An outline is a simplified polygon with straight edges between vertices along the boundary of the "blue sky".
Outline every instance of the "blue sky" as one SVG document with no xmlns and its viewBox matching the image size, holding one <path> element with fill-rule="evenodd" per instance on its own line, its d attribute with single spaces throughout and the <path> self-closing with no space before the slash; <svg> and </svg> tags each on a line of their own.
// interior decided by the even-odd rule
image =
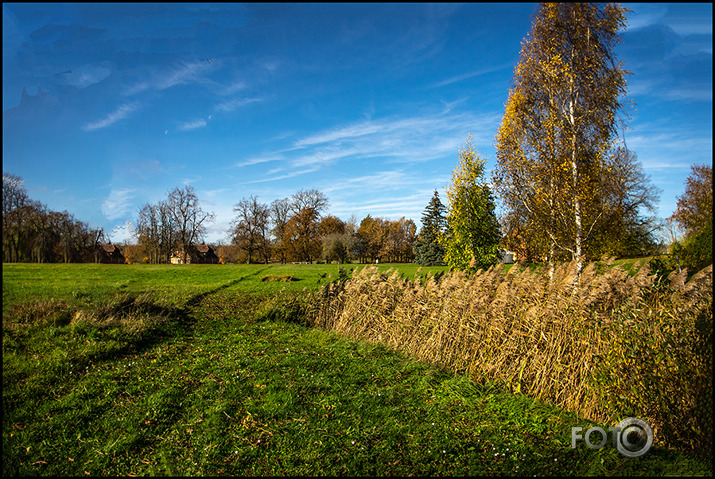
<svg viewBox="0 0 715 479">
<path fill-rule="evenodd" d="M 189 184 L 196 189 L 203 209 L 216 213 L 216 220 L 208 229 L 207 241 L 226 241 L 235 203 L 254 194 L 265 204 L 302 190 L 316 188 L 328 195 L 331 214 L 346 220 L 353 214 L 359 221 L 368 214 L 389 219 L 412 218 L 419 227 L 421 215 L 436 188 L 446 203 L 445 189 L 469 133 L 490 172 L 495 164 L 494 142 L 523 38 L 528 34 L 536 3 L 461 4 L 69 4 L 3 3 L 3 171 L 22 177 L 30 197 L 57 211 L 67 210 L 93 227 L 101 226 L 116 243 L 127 238 L 126 221 L 134 221 L 139 207 L 162 200 L 173 187 Z M 712 7 L 711 3 L 627 4 L 629 25 L 616 52 L 627 70 L 629 95 L 636 103 L 626 131 L 626 143 L 638 156 L 653 183 L 662 190 L 657 215 L 667 218 L 674 210 L 692 164 L 712 164 Z"/>
</svg>

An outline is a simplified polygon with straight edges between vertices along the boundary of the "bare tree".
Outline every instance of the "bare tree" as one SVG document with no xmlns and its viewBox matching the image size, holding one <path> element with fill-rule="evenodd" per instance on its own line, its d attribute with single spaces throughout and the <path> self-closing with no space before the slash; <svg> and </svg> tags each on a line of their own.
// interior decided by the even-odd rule
<svg viewBox="0 0 715 479">
<path fill-rule="evenodd" d="M 268 229 L 270 208 L 266 205 L 258 202 L 258 198 L 252 195 L 248 199 L 245 198 L 234 206 L 234 210 L 237 214 L 232 226 L 232 242 L 246 252 L 249 265 L 252 262 L 253 254 L 258 252 L 263 258 L 266 263 L 268 260 Z"/>
<path fill-rule="evenodd" d="M 178 239 L 178 244 L 181 250 L 183 263 L 186 264 L 189 247 L 197 241 L 201 241 L 206 230 L 206 225 L 215 219 L 215 214 L 204 212 L 199 205 L 199 200 L 194 188 L 189 185 L 182 188 L 177 187 L 169 193 L 166 206 L 171 220 L 175 222 Z"/>
<path fill-rule="evenodd" d="M 15 262 L 19 261 L 20 240 L 28 214 L 27 207 L 31 202 L 23 185 L 23 180 L 17 176 L 3 172 L 2 197 L 2 226 L 3 248 L 3 262 Z"/>
<path fill-rule="evenodd" d="M 317 189 L 311 189 L 309 190 L 300 190 L 291 197 L 291 203 L 290 207 L 293 214 L 298 214 L 309 208 L 310 208 L 319 215 L 324 210 L 329 206 L 329 202 L 327 196 Z"/>
<path fill-rule="evenodd" d="M 291 216 L 291 206 L 290 199 L 284 198 L 285 199 L 274 200 L 270 206 L 270 216 L 273 227 L 271 231 L 274 238 L 276 238 L 276 250 L 279 252 L 282 264 L 286 262 L 286 252 L 283 243 L 283 239 L 286 227 Z"/>
</svg>

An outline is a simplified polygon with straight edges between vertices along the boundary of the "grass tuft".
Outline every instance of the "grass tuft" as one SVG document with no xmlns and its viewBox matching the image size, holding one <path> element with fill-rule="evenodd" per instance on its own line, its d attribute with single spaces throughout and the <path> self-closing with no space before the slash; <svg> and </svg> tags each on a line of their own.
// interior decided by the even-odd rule
<svg viewBox="0 0 715 479">
<path fill-rule="evenodd" d="M 288 282 L 297 281 L 299 280 L 292 275 L 266 275 L 261 278 L 262 283 L 263 282 Z"/>
</svg>

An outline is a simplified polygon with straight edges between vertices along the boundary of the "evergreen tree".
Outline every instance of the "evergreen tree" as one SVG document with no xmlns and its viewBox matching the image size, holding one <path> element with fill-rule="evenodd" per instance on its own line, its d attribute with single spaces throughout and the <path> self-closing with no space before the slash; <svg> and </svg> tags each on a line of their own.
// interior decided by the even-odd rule
<svg viewBox="0 0 715 479">
<path fill-rule="evenodd" d="M 415 256 L 415 263 L 422 265 L 427 266 L 444 265 L 444 247 L 439 243 L 439 239 L 446 229 L 446 220 L 445 215 L 446 209 L 441 202 L 437 191 L 435 190 L 434 194 L 422 216 L 422 226 L 417 240 L 413 249 Z"/>
<path fill-rule="evenodd" d="M 501 235 L 495 211 L 495 203 L 492 193 L 484 180 L 485 160 L 480 158 L 474 150 L 471 143 L 471 137 L 468 137 L 466 145 L 459 154 L 459 163 L 453 172 L 452 184 L 447 189 L 449 201 L 447 220 L 447 232 L 439 239 L 445 250 L 444 260 L 450 267 L 466 270 L 482 269 L 498 263 L 500 259 L 498 247 Z"/>
</svg>

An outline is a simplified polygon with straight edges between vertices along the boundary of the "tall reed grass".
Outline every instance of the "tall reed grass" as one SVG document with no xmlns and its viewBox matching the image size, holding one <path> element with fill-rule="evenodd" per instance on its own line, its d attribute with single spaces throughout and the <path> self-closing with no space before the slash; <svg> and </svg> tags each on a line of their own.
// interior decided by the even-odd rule
<svg viewBox="0 0 715 479">
<path fill-rule="evenodd" d="M 490 380 L 507 385 L 511 390 L 558 405 L 594 421 L 615 423 L 628 416 L 637 416 L 651 423 L 658 443 L 711 457 L 712 409 L 712 266 L 705 268 L 686 282 L 686 272 L 662 277 L 650 273 L 649 263 L 635 266 L 635 275 L 610 262 L 588 265 L 577 280 L 574 263 L 557 266 L 551 281 L 548 273 L 513 267 L 507 272 L 500 266 L 468 275 L 459 271 L 407 280 L 396 271 L 381 273 L 374 267 L 361 269 L 350 279 L 327 284 L 305 305 L 306 323 L 351 337 L 384 343 L 430 363 L 471 376 L 475 381 Z"/>
</svg>

